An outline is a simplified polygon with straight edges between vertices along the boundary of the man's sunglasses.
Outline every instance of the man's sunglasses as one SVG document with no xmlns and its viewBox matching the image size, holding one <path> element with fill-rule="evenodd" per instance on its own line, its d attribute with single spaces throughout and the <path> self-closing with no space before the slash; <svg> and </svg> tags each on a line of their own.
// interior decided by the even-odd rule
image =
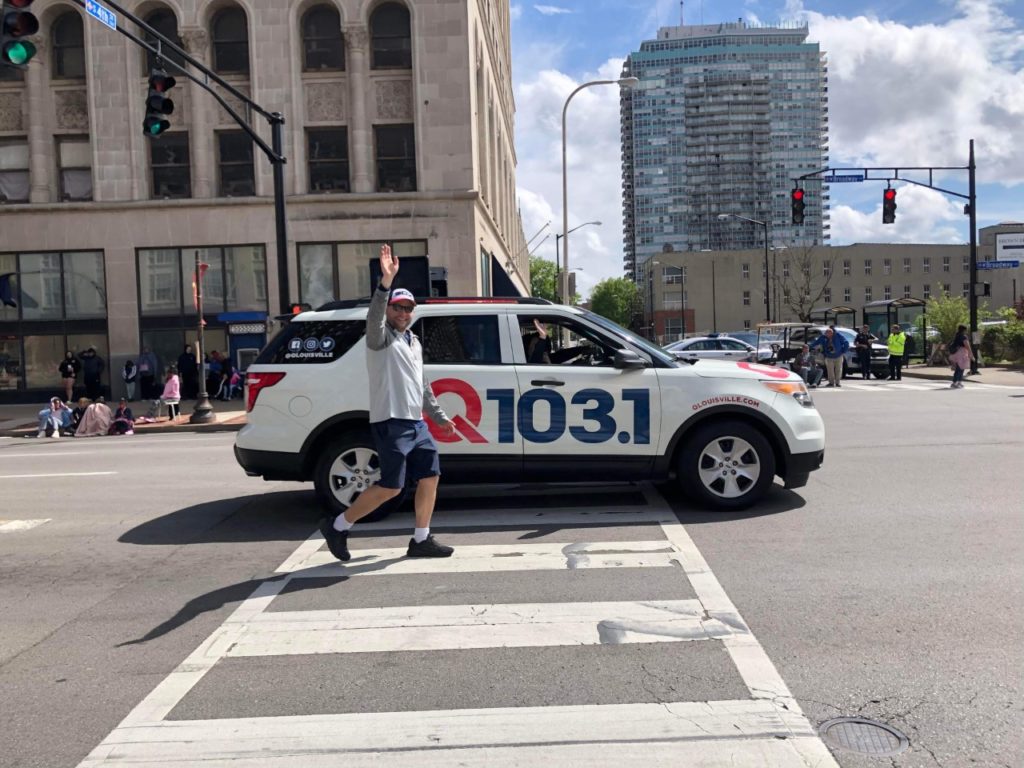
<svg viewBox="0 0 1024 768">
<path fill-rule="evenodd" d="M 410 305 L 392 304 L 391 306 L 392 310 L 407 313 L 412 313 L 416 307 Z"/>
</svg>

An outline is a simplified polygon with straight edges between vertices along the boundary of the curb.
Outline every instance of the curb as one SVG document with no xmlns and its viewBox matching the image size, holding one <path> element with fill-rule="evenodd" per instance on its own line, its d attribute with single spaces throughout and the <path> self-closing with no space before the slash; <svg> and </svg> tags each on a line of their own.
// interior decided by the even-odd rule
<svg viewBox="0 0 1024 768">
<path fill-rule="evenodd" d="M 232 432 L 239 431 L 246 425 L 243 423 L 215 423 L 208 424 L 193 424 L 185 423 L 177 425 L 136 430 L 135 435 L 168 434 L 192 433 L 205 432 Z M 32 424 L 12 429 L 0 430 L 0 437 L 32 437 L 37 430 L 36 424 Z"/>
</svg>

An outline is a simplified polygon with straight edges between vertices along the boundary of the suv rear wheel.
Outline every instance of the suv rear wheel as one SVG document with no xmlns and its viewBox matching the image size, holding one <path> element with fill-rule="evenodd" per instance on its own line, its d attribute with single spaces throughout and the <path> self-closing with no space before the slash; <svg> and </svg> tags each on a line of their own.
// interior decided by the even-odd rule
<svg viewBox="0 0 1024 768">
<path fill-rule="evenodd" d="M 757 429 L 739 421 L 719 421 L 700 427 L 689 438 L 680 455 L 677 472 L 684 491 L 702 505 L 724 511 L 734 511 L 748 508 L 761 498 L 773 482 L 775 471 L 775 457 L 768 440 Z"/>
<path fill-rule="evenodd" d="M 380 479 L 380 468 L 378 455 L 369 432 L 359 430 L 350 432 L 328 444 L 318 460 L 314 475 L 314 481 L 317 498 L 327 513 L 332 516 L 344 513 L 361 493 Z M 406 495 L 406 490 L 361 520 L 368 522 L 385 518 L 400 507 Z"/>
</svg>

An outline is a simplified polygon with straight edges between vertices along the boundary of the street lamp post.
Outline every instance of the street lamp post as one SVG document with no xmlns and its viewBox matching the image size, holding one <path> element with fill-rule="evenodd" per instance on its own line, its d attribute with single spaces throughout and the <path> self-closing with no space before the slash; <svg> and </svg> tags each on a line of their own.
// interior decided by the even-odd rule
<svg viewBox="0 0 1024 768">
<path fill-rule="evenodd" d="M 566 240 L 562 255 L 562 272 L 560 276 L 560 297 L 563 303 L 568 303 L 569 272 L 568 267 L 569 260 L 568 221 L 567 153 L 567 110 L 572 99 L 577 93 L 584 89 L 592 86 L 617 84 L 621 87 L 632 88 L 639 84 L 639 79 L 635 77 L 624 77 L 617 80 L 597 80 L 583 83 L 571 92 L 565 101 L 562 112 L 562 207 L 563 221 L 562 238 Z"/>
<path fill-rule="evenodd" d="M 602 221 L 591 221 L 578 225 L 564 234 L 560 234 L 556 233 L 555 237 L 556 251 L 556 268 L 559 264 L 559 241 L 575 231 L 585 226 L 589 225 L 602 226 Z M 566 290 L 562 294 L 562 287 L 560 281 L 557 287 L 562 303 L 568 303 L 571 299 L 568 290 L 570 280 L 568 276 L 569 272 L 566 265 L 565 273 L 566 285 Z"/>
<path fill-rule="evenodd" d="M 728 213 L 726 214 L 719 214 L 717 218 L 723 220 L 730 218 L 734 218 L 752 223 L 764 227 L 764 266 L 765 282 L 764 295 L 766 322 L 772 322 L 770 294 L 769 271 L 769 246 L 768 225 L 767 221 L 762 221 L 737 215 L 737 214 Z"/>
</svg>

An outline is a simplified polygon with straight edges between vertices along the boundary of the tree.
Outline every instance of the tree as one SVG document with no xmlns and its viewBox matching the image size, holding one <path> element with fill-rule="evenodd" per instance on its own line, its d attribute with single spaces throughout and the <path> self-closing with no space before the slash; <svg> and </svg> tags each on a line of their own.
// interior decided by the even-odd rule
<svg viewBox="0 0 1024 768">
<path fill-rule="evenodd" d="M 781 289 L 782 304 L 802 322 L 811 322 L 810 314 L 823 298 L 835 272 L 836 256 L 826 256 L 819 267 L 814 257 L 814 247 L 807 247 L 795 252 L 793 257 L 787 257 L 789 263 L 789 277 L 782 274 L 775 274 L 775 281 Z"/>
<path fill-rule="evenodd" d="M 938 330 L 944 343 L 951 341 L 955 336 L 959 325 L 969 325 L 969 310 L 968 299 L 960 296 L 953 297 L 944 292 L 939 298 L 929 298 L 926 308 L 927 322 Z"/>
<path fill-rule="evenodd" d="M 597 284 L 591 294 L 590 300 L 592 311 L 626 327 L 630 325 L 640 305 L 640 297 L 638 287 L 633 281 L 626 278 L 609 278 Z"/>
<path fill-rule="evenodd" d="M 556 284 L 557 270 L 555 263 L 537 256 L 531 256 L 529 260 L 530 278 L 530 292 L 533 297 L 546 299 L 553 302 L 557 302 L 557 288 Z"/>
</svg>

